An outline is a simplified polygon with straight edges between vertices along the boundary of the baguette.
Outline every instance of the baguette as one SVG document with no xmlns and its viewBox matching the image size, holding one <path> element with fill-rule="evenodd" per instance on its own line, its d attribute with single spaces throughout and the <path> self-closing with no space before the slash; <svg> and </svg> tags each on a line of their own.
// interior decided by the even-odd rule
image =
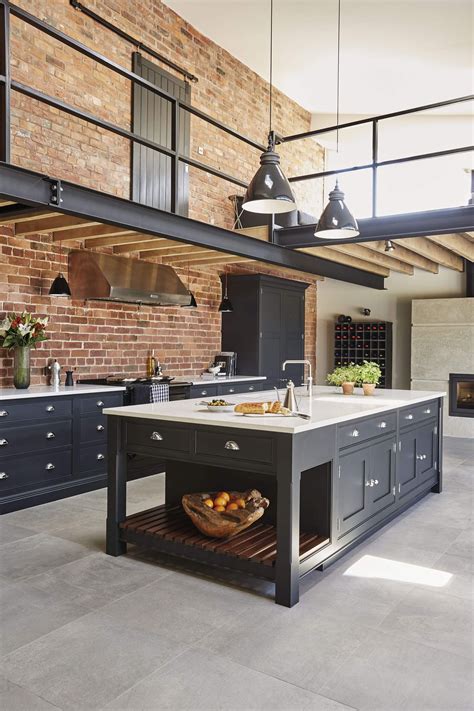
<svg viewBox="0 0 474 711">
<path fill-rule="evenodd" d="M 238 413 L 247 414 L 257 414 L 261 415 L 265 414 L 268 410 L 268 403 L 260 402 L 248 402 L 244 403 L 241 403 L 235 406 L 234 411 Z"/>
</svg>

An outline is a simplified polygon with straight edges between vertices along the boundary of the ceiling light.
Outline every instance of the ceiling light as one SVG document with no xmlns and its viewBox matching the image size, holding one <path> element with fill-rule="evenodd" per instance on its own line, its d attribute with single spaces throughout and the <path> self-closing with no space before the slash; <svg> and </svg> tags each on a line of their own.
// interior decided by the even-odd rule
<svg viewBox="0 0 474 711">
<path fill-rule="evenodd" d="M 320 218 L 314 236 L 326 239 L 345 239 L 357 236 L 359 232 L 357 221 L 353 216 L 344 201 L 345 194 L 340 190 L 337 180 L 334 188 L 329 194 L 329 201 Z M 337 83 L 336 124 L 336 150 L 339 151 L 339 125 L 340 103 L 340 46 L 341 24 L 341 0 L 338 0 L 337 41 Z"/>
<path fill-rule="evenodd" d="M 224 295 L 219 306 L 218 311 L 222 313 L 228 313 L 233 312 L 234 309 L 230 300 L 228 297 L 227 288 L 227 271 L 225 274 L 225 286 Z"/>
<path fill-rule="evenodd" d="M 260 155 L 260 165 L 249 185 L 243 201 L 242 208 L 250 212 L 262 214 L 278 214 L 293 211 L 296 207 L 295 199 L 289 183 L 280 166 L 280 156 L 274 151 L 277 141 L 275 133 L 272 129 L 272 106 L 273 52 L 273 0 L 270 0 L 270 67 L 269 90 L 269 129 L 267 150 Z"/>
<path fill-rule="evenodd" d="M 386 240 L 385 243 L 385 247 L 384 251 L 389 253 L 394 251 L 395 249 L 395 245 L 390 240 Z"/>
<path fill-rule="evenodd" d="M 70 297 L 71 293 L 69 285 L 63 273 L 59 272 L 55 279 L 53 281 L 49 290 L 49 295 L 56 297 Z M 60 242 L 59 249 L 59 261 L 61 264 L 62 252 L 62 242 Z"/>
</svg>

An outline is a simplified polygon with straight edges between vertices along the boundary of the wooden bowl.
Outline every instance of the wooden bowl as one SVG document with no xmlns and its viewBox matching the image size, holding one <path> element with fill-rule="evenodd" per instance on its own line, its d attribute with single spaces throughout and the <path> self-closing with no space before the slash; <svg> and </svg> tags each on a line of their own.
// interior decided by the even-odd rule
<svg viewBox="0 0 474 711">
<path fill-rule="evenodd" d="M 263 497 L 259 491 L 253 489 L 242 492 L 228 492 L 231 496 L 244 499 L 246 505 L 244 509 L 222 512 L 215 511 L 204 504 L 204 500 L 210 498 L 214 499 L 217 494 L 211 492 L 187 494 L 182 497 L 182 503 L 184 510 L 198 530 L 206 536 L 217 538 L 226 538 L 236 535 L 250 526 L 260 518 L 269 504 L 269 500 Z"/>
</svg>

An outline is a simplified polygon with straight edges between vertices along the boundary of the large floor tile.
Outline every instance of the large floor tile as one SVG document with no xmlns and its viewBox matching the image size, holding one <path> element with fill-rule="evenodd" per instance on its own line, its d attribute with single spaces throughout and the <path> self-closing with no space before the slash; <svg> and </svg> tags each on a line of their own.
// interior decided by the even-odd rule
<svg viewBox="0 0 474 711">
<path fill-rule="evenodd" d="M 276 711 L 346 711 L 351 707 L 340 704 L 328 698 L 291 685 L 275 678 L 244 667 L 219 656 L 200 650 L 190 650 L 144 680 L 107 705 L 105 709 L 117 711 L 189 711 Z"/>
<path fill-rule="evenodd" d="M 89 550 L 78 544 L 45 534 L 37 534 L 5 545 L 0 548 L 0 570 L 3 577 L 13 580 L 28 577 L 45 572 L 53 568 L 83 557 L 90 554 Z"/>
<path fill-rule="evenodd" d="M 92 709 L 101 709 L 104 705 L 158 668 L 184 651 L 184 646 L 159 635 L 133 630 L 96 612 L 79 619 L 19 649 L 3 659 L 4 674 L 11 681 L 63 709 L 76 709 L 81 711 Z"/>
<path fill-rule="evenodd" d="M 472 623 L 471 619 L 472 607 L 468 601 L 460 598 L 446 596 L 424 589 L 413 589 L 396 606 L 381 624 L 381 628 L 410 640 L 422 643 L 456 654 L 471 658 L 473 649 Z"/>
<path fill-rule="evenodd" d="M 353 654 L 322 688 L 321 693 L 347 704 L 351 704 L 361 711 L 470 711 L 472 700 L 472 668 L 470 662 L 465 658 L 384 633 L 374 632 L 371 638 Z"/>
<path fill-rule="evenodd" d="M 412 548 L 419 549 L 425 549 L 439 554 L 446 551 L 451 544 L 459 535 L 459 529 L 444 525 L 440 522 L 424 522 L 422 513 L 416 512 L 416 515 L 395 522 L 378 540 L 380 542 L 388 542 L 390 546 L 398 545 L 402 547 L 408 545 Z"/>
<path fill-rule="evenodd" d="M 58 707 L 46 701 L 38 696 L 15 684 L 1 677 L 0 682 L 0 707 L 6 711 L 57 711 Z"/>
<path fill-rule="evenodd" d="M 36 534 L 37 531 L 12 523 L 6 521 L 3 518 L 0 522 L 0 545 L 7 544 Z"/>
<path fill-rule="evenodd" d="M 3 520 L 9 523 L 26 527 L 35 531 L 45 533 L 51 533 L 58 529 L 66 527 L 70 525 L 74 522 L 81 523 L 85 527 L 99 523 L 105 524 L 105 516 L 96 511 L 93 511 L 77 502 L 70 499 L 66 499 L 25 509 L 4 515 Z"/>
<path fill-rule="evenodd" d="M 447 554 L 465 557 L 471 560 L 474 558 L 474 529 L 467 529 L 462 531 L 446 550 Z"/>
</svg>

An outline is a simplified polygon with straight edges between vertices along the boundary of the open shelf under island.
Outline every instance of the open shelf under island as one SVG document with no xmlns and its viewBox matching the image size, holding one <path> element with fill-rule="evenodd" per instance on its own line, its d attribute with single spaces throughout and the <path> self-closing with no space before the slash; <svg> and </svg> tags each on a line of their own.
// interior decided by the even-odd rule
<svg viewBox="0 0 474 711">
<path fill-rule="evenodd" d="M 247 417 L 233 413 L 211 413 L 196 400 L 105 409 L 109 422 L 109 449 L 107 551 L 111 556 L 126 553 L 127 542 L 151 547 L 161 552 L 275 581 L 275 600 L 290 607 L 299 601 L 299 578 L 314 569 L 322 569 L 429 492 L 441 492 L 442 409 L 444 393 L 391 390 L 378 392 L 373 396 L 343 396 L 326 387 L 316 387 L 313 394 L 311 419 L 264 416 Z M 181 507 L 182 494 L 200 491 L 257 489 L 271 501 L 263 517 L 251 527 L 229 539 L 209 538 L 199 533 Z M 165 504 L 126 517 L 126 478 L 127 454 L 140 453 L 166 460 Z M 298 391 L 302 411 L 310 409 L 304 389 Z M 239 395 L 235 402 L 255 399 L 255 395 Z M 262 400 L 274 398 L 270 392 L 259 395 Z"/>
</svg>

